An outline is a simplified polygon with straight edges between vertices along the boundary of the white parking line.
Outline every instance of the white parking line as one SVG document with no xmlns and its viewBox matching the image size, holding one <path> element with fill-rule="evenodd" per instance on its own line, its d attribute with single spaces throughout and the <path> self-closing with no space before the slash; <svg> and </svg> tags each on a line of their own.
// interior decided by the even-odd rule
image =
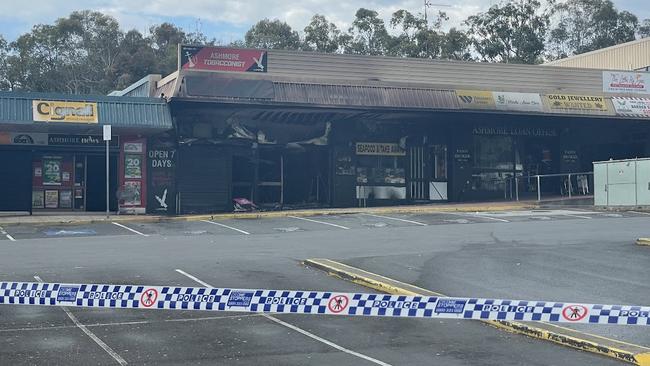
<svg viewBox="0 0 650 366">
<path fill-rule="evenodd" d="M 212 224 L 226 228 L 239 232 L 246 235 L 250 235 L 250 233 L 246 231 L 236 228 L 223 224 L 216 222 L 208 220 L 199 220 L 203 222 Z"/>
<path fill-rule="evenodd" d="M 16 239 L 14 238 L 9 234 L 1 227 L 0 228 L 0 234 L 4 235 L 11 241 L 16 241 Z"/>
<path fill-rule="evenodd" d="M 142 236 L 148 237 L 149 235 L 143 233 L 131 228 L 124 225 L 116 222 L 113 222 L 111 223 L 117 226 L 118 226 L 135 233 Z"/>
<path fill-rule="evenodd" d="M 486 215 L 474 214 L 463 213 L 449 212 L 439 212 L 442 214 L 449 214 L 454 215 L 467 217 L 468 216 L 476 218 L 483 218 L 495 221 L 504 222 L 508 223 L 511 221 L 503 219 L 492 217 Z"/>
<path fill-rule="evenodd" d="M 291 218 L 305 221 L 327 225 L 340 228 L 343 229 L 350 229 L 350 228 L 345 226 L 339 225 L 332 223 L 321 221 L 306 218 L 294 216 L 286 216 Z"/>
<path fill-rule="evenodd" d="M 68 309 L 67 307 L 60 307 L 66 314 L 72 322 L 90 338 L 112 357 L 118 364 L 123 365 L 127 365 L 127 362 L 118 354 L 98 337 L 84 326 Z M 33 277 L 39 282 L 44 282 L 38 275 Z"/>
<path fill-rule="evenodd" d="M 392 217 L 380 215 L 372 214 L 362 214 L 362 215 L 375 217 L 405 222 L 408 223 L 410 223 L 422 226 L 429 226 L 425 223 L 419 222 L 410 220 Z"/>
<path fill-rule="evenodd" d="M 378 365 L 387 366 L 391 366 L 391 365 L 382 361 L 354 351 L 341 346 L 298 327 L 267 314 L 262 314 L 262 316 L 278 324 L 293 330 L 319 342 L 329 346 L 340 351 L 362 359 Z M 206 287 L 214 287 L 209 284 L 186 272 L 180 269 L 176 269 L 177 272 Z"/>
<path fill-rule="evenodd" d="M 632 213 L 646 215 L 650 215 L 650 212 L 645 212 L 633 211 L 629 211 L 627 212 Z"/>
<path fill-rule="evenodd" d="M 577 215 L 571 214 L 564 214 L 566 215 L 561 215 L 563 216 L 579 218 L 586 219 L 592 219 L 592 217 L 586 216 Z"/>
</svg>

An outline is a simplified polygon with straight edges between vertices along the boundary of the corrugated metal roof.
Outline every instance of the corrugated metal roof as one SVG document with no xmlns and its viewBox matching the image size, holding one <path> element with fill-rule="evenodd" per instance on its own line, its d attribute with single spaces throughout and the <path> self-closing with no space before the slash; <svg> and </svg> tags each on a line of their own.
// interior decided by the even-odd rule
<svg viewBox="0 0 650 366">
<path fill-rule="evenodd" d="M 632 70 L 642 70 L 650 66 L 650 37 L 641 39 L 597 50 L 581 54 L 550 62 L 546 64 L 551 66 L 572 67 L 599 69 Z"/>
<path fill-rule="evenodd" d="M 44 93 L 0 92 L 0 123 L 23 124 L 33 124 L 32 100 L 63 101 L 90 102 L 97 102 L 99 125 L 112 125 L 117 128 L 141 128 L 172 129 L 172 121 L 168 106 L 164 99 L 152 98 L 76 95 L 64 94 Z"/>
</svg>

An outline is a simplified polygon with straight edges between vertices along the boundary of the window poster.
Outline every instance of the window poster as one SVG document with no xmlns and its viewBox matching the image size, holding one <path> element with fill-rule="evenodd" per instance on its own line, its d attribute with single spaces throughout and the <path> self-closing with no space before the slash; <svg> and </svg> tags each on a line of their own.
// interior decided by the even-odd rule
<svg viewBox="0 0 650 366">
<path fill-rule="evenodd" d="M 130 179 L 137 178 L 142 178 L 142 158 L 140 155 L 126 154 L 125 159 L 124 178 Z"/>
<path fill-rule="evenodd" d="M 44 198 L 45 198 L 43 190 L 36 190 L 32 192 L 32 207 L 35 208 L 44 208 Z"/>
<path fill-rule="evenodd" d="M 137 206 L 141 204 L 141 181 L 128 181 L 124 183 L 124 187 L 122 199 L 123 199 L 124 205 L 131 206 Z"/>
<path fill-rule="evenodd" d="M 57 190 L 45 190 L 45 208 L 58 208 L 59 198 L 59 191 Z"/>
<path fill-rule="evenodd" d="M 60 208 L 72 208 L 72 191 L 70 190 L 61 190 L 59 194 L 60 194 Z"/>
<path fill-rule="evenodd" d="M 43 185 L 61 185 L 62 178 L 61 175 L 61 170 L 62 164 L 60 158 L 43 158 Z"/>
</svg>

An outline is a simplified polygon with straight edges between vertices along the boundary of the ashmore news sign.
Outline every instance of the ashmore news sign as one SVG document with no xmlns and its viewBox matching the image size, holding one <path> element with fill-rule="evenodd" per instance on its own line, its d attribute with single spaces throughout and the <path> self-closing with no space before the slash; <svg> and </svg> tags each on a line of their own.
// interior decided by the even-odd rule
<svg viewBox="0 0 650 366">
<path fill-rule="evenodd" d="M 181 45 L 179 48 L 179 69 L 188 70 L 221 71 L 244 72 L 267 72 L 268 68 L 268 53 L 264 50 L 238 49 L 219 47 L 195 46 Z"/>
</svg>

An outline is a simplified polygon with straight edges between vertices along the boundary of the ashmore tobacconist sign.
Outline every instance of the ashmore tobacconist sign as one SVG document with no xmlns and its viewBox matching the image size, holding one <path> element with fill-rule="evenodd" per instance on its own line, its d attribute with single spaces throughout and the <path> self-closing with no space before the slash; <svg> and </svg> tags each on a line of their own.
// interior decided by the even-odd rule
<svg viewBox="0 0 650 366">
<path fill-rule="evenodd" d="M 219 71 L 248 72 L 267 72 L 268 68 L 268 55 L 266 50 L 237 49 L 220 47 L 194 46 L 189 46 L 183 45 L 179 47 L 179 69 L 192 70 Z"/>
</svg>

